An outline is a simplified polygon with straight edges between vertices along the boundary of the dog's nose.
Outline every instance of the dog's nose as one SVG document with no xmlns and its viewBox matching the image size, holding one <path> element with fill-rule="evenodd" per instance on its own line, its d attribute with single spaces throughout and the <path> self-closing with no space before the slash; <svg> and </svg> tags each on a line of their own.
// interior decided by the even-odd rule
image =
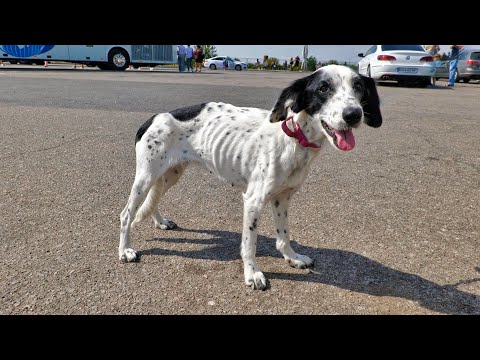
<svg viewBox="0 0 480 360">
<path fill-rule="evenodd" d="M 358 107 L 351 106 L 347 107 L 343 110 L 342 115 L 343 118 L 346 123 L 352 126 L 358 124 L 360 121 L 362 117 L 362 109 L 359 107 Z"/>
</svg>

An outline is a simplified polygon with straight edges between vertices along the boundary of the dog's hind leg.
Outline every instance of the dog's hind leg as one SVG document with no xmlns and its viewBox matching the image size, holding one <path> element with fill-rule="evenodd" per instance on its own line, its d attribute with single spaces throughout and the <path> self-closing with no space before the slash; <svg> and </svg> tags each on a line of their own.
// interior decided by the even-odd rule
<svg viewBox="0 0 480 360">
<path fill-rule="evenodd" d="M 173 229 L 178 226 L 172 221 L 161 216 L 158 210 L 158 205 L 163 195 L 167 192 L 169 188 L 176 184 L 183 173 L 185 166 L 181 165 L 177 165 L 177 166 L 170 168 L 163 176 L 159 178 L 151 188 L 144 202 L 138 211 L 134 220 L 132 226 L 146 219 L 150 216 L 152 216 L 156 227 L 165 230 Z"/>
<path fill-rule="evenodd" d="M 150 188 L 158 178 L 153 178 L 149 172 L 137 172 L 128 201 L 120 216 L 120 220 L 121 224 L 120 229 L 119 256 L 120 260 L 128 262 L 134 261 L 137 256 L 134 250 L 130 246 L 130 238 L 129 240 L 131 224 L 139 207 L 146 196 Z"/>
<path fill-rule="evenodd" d="M 185 167 L 180 165 L 175 167 L 168 170 L 165 174 L 158 182 L 162 181 L 162 191 L 161 196 L 163 196 L 172 186 L 176 184 L 184 172 Z M 170 230 L 176 228 L 177 224 L 171 220 L 162 217 L 158 209 L 158 201 L 152 214 L 153 222 L 154 220 L 155 227 L 165 230 Z"/>
<path fill-rule="evenodd" d="M 277 234 L 276 247 L 281 253 L 290 266 L 303 269 L 313 266 L 313 260 L 306 256 L 295 253 L 290 244 L 288 224 L 288 209 L 290 198 L 293 194 L 293 192 L 284 192 L 272 198 L 271 202 L 273 213 L 273 219 Z"/>
</svg>

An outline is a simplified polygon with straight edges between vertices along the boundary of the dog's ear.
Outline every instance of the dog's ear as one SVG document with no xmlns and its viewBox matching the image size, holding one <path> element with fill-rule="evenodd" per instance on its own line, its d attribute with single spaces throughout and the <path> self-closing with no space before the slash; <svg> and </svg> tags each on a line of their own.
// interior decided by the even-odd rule
<svg viewBox="0 0 480 360">
<path fill-rule="evenodd" d="M 272 110 L 270 117 L 270 122 L 276 122 L 285 120 L 288 112 L 289 107 L 295 114 L 306 108 L 304 95 L 308 82 L 308 77 L 304 77 L 306 78 L 299 79 L 294 82 L 288 87 L 283 90 L 278 99 Z"/>
<path fill-rule="evenodd" d="M 375 81 L 371 78 L 360 75 L 364 83 L 365 87 L 365 91 L 363 96 L 361 100 L 361 104 L 363 109 L 364 115 L 364 120 L 367 125 L 376 128 L 380 127 L 382 124 L 382 115 L 380 109 L 380 101 L 376 87 Z"/>
</svg>

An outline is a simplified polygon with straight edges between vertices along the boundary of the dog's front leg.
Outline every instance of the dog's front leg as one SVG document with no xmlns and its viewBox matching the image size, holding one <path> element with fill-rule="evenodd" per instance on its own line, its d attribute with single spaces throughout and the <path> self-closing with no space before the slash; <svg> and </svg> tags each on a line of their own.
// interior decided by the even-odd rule
<svg viewBox="0 0 480 360">
<path fill-rule="evenodd" d="M 246 285 L 250 286 L 254 289 L 265 290 L 267 283 L 265 276 L 259 269 L 255 260 L 258 225 L 261 213 L 265 203 L 265 197 L 257 191 L 253 191 L 247 191 L 244 195 L 244 214 L 243 229 L 241 247 L 241 255 L 243 260 L 245 281 Z"/>
<path fill-rule="evenodd" d="M 288 224 L 288 208 L 291 196 L 293 195 L 293 192 L 284 192 L 274 197 L 271 201 L 273 213 L 273 219 L 277 235 L 276 247 L 281 253 L 290 266 L 302 269 L 313 266 L 313 260 L 306 256 L 295 253 L 290 244 Z"/>
</svg>

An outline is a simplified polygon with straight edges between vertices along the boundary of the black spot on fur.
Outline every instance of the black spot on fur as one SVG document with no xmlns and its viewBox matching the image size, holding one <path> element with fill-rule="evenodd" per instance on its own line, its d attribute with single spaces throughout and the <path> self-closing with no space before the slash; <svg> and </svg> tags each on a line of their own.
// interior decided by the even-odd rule
<svg viewBox="0 0 480 360">
<path fill-rule="evenodd" d="M 249 227 L 250 231 L 253 231 L 253 227 L 249 226 L 251 227 Z"/>
<path fill-rule="evenodd" d="M 155 144 L 158 145 L 162 142 L 159 141 L 154 141 Z"/>
<path fill-rule="evenodd" d="M 269 121 L 274 122 L 286 120 L 287 112 L 286 102 L 291 102 L 290 106 L 293 112 L 297 113 L 304 110 L 310 115 L 312 115 L 319 111 L 323 105 L 335 92 L 327 90 L 329 89 L 333 90 L 332 80 L 327 71 L 320 70 L 306 77 L 296 80 L 288 87 L 283 90 L 272 110 Z M 326 87 L 327 91 L 319 91 L 322 87 Z"/>
<path fill-rule="evenodd" d="M 230 113 L 233 111 L 230 109 L 228 109 L 227 112 Z"/>
<path fill-rule="evenodd" d="M 278 213 L 277 214 L 280 218 L 280 213 Z"/>
<path fill-rule="evenodd" d="M 187 154 L 185 153 L 189 152 L 187 150 L 183 150 L 183 153 Z"/>
<path fill-rule="evenodd" d="M 287 217 L 287 211 L 285 211 L 284 214 L 285 217 Z"/>
<path fill-rule="evenodd" d="M 194 105 L 177 109 L 170 111 L 170 114 L 174 116 L 177 120 L 182 121 L 188 121 L 193 119 L 199 115 L 201 111 L 205 108 L 206 104 L 207 103 L 201 103 L 203 104 Z"/>
<path fill-rule="evenodd" d="M 137 143 L 142 137 L 147 130 L 151 125 L 153 121 L 153 120 L 156 115 L 155 115 L 150 118 L 141 126 L 137 132 L 135 140 L 135 143 Z"/>
<path fill-rule="evenodd" d="M 226 136 L 230 135 L 230 132 L 228 132 L 225 134 Z"/>
<path fill-rule="evenodd" d="M 280 232 L 279 229 L 276 229 L 277 234 L 281 233 Z"/>
<path fill-rule="evenodd" d="M 178 170 L 175 170 L 174 173 L 177 174 L 178 174 Z"/>
<path fill-rule="evenodd" d="M 183 140 L 182 136 L 181 138 L 180 136 L 179 141 Z"/>
<path fill-rule="evenodd" d="M 221 110 L 224 106 L 223 104 L 219 104 L 218 106 Z"/>
<path fill-rule="evenodd" d="M 274 206 L 275 204 L 276 209 L 279 205 L 279 202 L 280 201 L 276 200 Z"/>
<path fill-rule="evenodd" d="M 284 229 L 284 233 L 286 234 L 287 232 L 288 231 Z"/>
<path fill-rule="evenodd" d="M 152 147 L 152 145 L 148 145 L 148 148 L 151 149 Z"/>
</svg>

